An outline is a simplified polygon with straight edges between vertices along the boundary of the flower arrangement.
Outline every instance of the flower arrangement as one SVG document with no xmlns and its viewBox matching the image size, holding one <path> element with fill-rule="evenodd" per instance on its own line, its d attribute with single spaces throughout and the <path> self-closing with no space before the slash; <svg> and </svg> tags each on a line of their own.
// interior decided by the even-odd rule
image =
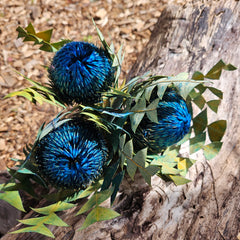
<svg viewBox="0 0 240 240">
<path fill-rule="evenodd" d="M 226 128 L 226 120 L 218 120 L 208 125 L 207 118 L 207 109 L 217 112 L 222 96 L 221 91 L 209 85 L 209 79 L 214 80 L 219 79 L 222 70 L 236 70 L 231 64 L 226 64 L 221 60 L 205 75 L 200 72 L 195 72 L 191 78 L 186 72 L 175 76 L 153 75 L 149 73 L 134 78 L 127 82 L 119 80 L 123 58 L 122 47 L 116 54 L 113 45 L 108 45 L 99 29 L 95 26 L 101 42 L 101 48 L 83 41 L 75 42 L 68 40 L 50 43 L 52 30 L 37 33 L 30 23 L 26 28 L 17 27 L 19 38 L 39 44 L 41 50 L 55 53 L 48 68 L 49 78 L 49 85 L 43 85 L 30 79 L 26 78 L 33 86 L 9 94 L 5 97 L 22 96 L 36 104 L 46 103 L 56 105 L 63 110 L 49 123 L 42 125 L 33 144 L 26 147 L 25 152 L 26 157 L 23 161 L 18 159 L 15 168 L 8 170 L 12 177 L 8 183 L 0 185 L 0 197 L 22 211 L 25 211 L 18 190 L 23 190 L 35 198 L 40 200 L 44 198 L 53 203 L 47 207 L 32 209 L 43 216 L 18 221 L 30 227 L 18 229 L 15 233 L 36 231 L 49 237 L 54 237 L 52 233 L 45 225 L 49 223 L 50 216 L 52 225 L 67 226 L 55 213 L 74 207 L 78 199 L 89 197 L 87 201 L 80 209 L 77 215 L 90 211 L 80 229 L 84 229 L 94 222 L 118 217 L 119 213 L 112 209 L 99 206 L 102 202 L 109 198 L 113 204 L 123 178 L 127 175 L 133 180 L 137 170 L 141 173 L 146 182 L 151 186 L 151 177 L 156 174 L 163 179 L 178 185 L 190 182 L 186 177 L 187 171 L 195 162 L 190 155 L 202 149 L 207 161 L 216 156 L 222 145 L 221 141 Z M 189 142 L 189 157 L 180 154 L 181 144 Z M 206 89 L 210 90 L 217 99 L 206 101 L 203 96 Z M 45 189 L 46 194 L 42 197 L 35 191 L 33 183 Z M 195 116 L 192 111 L 193 104 L 197 106 L 201 112 Z M 210 140 L 206 141 L 207 134 Z"/>
</svg>

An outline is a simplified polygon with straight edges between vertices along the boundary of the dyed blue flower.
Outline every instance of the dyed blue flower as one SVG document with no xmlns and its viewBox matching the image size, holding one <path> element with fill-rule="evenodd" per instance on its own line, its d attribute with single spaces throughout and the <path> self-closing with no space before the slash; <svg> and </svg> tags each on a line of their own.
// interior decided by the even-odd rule
<svg viewBox="0 0 240 240">
<path fill-rule="evenodd" d="M 53 89 L 62 101 L 67 104 L 71 104 L 75 102 L 85 104 L 98 102 L 102 92 L 106 90 L 112 83 L 114 79 L 114 69 L 112 66 L 112 61 L 108 58 L 108 54 L 101 48 L 99 48 L 92 44 L 85 42 L 70 42 L 61 48 L 54 56 L 48 71 L 51 84 Z"/>
<path fill-rule="evenodd" d="M 147 147 L 149 148 L 149 153 L 154 154 L 160 153 L 163 150 L 179 141 L 189 132 L 191 120 L 191 115 L 188 110 L 185 100 L 178 94 L 172 89 L 167 89 L 161 101 L 159 102 L 157 110 L 158 119 L 158 123 L 152 123 L 146 116 L 142 121 L 137 129 L 136 133 L 133 138 L 136 146 L 136 150 Z"/>
<path fill-rule="evenodd" d="M 42 138 L 37 147 L 36 154 L 36 161 L 41 175 L 50 183 L 58 187 L 73 189 L 78 189 L 82 187 L 84 188 L 97 179 L 101 174 L 107 158 L 107 149 L 105 141 L 100 135 L 100 133 L 91 125 L 89 126 L 85 123 L 74 120 L 70 120 L 52 131 Z"/>
</svg>

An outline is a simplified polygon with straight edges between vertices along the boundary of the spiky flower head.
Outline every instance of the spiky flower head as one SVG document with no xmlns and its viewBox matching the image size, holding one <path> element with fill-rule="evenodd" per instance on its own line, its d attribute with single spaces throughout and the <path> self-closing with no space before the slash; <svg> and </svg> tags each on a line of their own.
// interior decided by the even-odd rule
<svg viewBox="0 0 240 240">
<path fill-rule="evenodd" d="M 36 154 L 36 162 L 39 168 L 41 175 L 50 183 L 58 187 L 73 189 L 78 189 L 87 186 L 101 175 L 104 163 L 106 163 L 107 155 L 108 149 L 107 151 L 106 143 L 96 128 L 81 121 L 71 120 L 66 122 L 59 127 L 53 130 L 41 139 L 37 147 Z"/>
<path fill-rule="evenodd" d="M 185 100 L 174 90 L 169 88 L 166 91 L 161 101 L 159 102 L 157 110 L 158 119 L 158 123 L 152 123 L 146 116 L 142 121 L 137 129 L 136 133 L 134 136 L 134 141 L 137 149 L 148 147 L 149 149 L 149 153 L 154 154 L 160 153 L 163 150 L 179 141 L 189 132 L 191 120 L 191 115 L 188 110 Z"/>
<path fill-rule="evenodd" d="M 105 51 L 101 48 L 99 48 L 92 44 L 85 42 L 70 42 L 63 46 L 55 55 L 48 70 L 52 87 L 62 101 L 67 104 L 71 104 L 75 102 L 85 104 L 98 102 L 102 92 L 106 90 L 112 83 L 114 79 L 114 69 L 112 66 L 112 62 Z"/>
</svg>

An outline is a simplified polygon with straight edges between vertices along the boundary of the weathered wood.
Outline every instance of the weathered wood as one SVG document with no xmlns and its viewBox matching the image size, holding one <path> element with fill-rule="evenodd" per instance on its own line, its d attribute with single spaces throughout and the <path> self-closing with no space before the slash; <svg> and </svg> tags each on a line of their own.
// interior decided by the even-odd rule
<svg viewBox="0 0 240 240">
<path fill-rule="evenodd" d="M 227 119 L 228 126 L 221 153 L 209 163 L 202 159 L 191 168 L 189 175 L 192 182 L 184 186 L 177 186 L 165 182 L 154 176 L 151 190 L 144 182 L 142 178 L 137 175 L 135 183 L 125 180 L 121 187 L 122 192 L 119 196 L 115 208 L 123 215 L 114 220 L 97 223 L 82 231 L 76 231 L 84 221 L 83 216 L 72 217 L 74 212 L 76 213 L 78 209 L 72 209 L 62 214 L 62 218 L 72 227 L 62 228 L 50 227 L 57 239 L 93 239 L 160 239 L 167 240 L 176 239 L 180 240 L 209 239 L 213 240 L 226 239 L 236 239 L 240 229 L 239 215 L 240 211 L 240 186 L 239 182 L 240 170 L 239 166 L 240 144 L 239 138 L 240 134 L 239 122 L 240 118 L 240 77 L 239 70 L 232 72 L 224 72 L 220 81 L 214 82 L 214 86 L 224 91 L 224 98 L 217 116 L 210 112 L 210 120 Z M 156 25 L 149 42 L 130 72 L 129 76 L 139 75 L 149 70 L 159 74 L 176 74 L 180 72 L 192 72 L 197 69 L 205 72 L 221 58 L 226 62 L 239 66 L 240 52 L 240 2 L 232 0 L 209 1 L 205 0 L 200 1 L 187 2 L 184 6 L 170 5 L 162 13 Z M 7 235 L 2 238 L 3 240 L 18 239 L 48 239 L 32 232 L 31 234 Z"/>
</svg>

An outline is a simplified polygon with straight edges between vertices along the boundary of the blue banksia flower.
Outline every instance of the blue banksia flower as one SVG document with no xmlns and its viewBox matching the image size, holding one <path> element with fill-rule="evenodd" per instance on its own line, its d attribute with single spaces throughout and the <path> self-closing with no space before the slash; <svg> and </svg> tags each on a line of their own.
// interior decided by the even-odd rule
<svg viewBox="0 0 240 240">
<path fill-rule="evenodd" d="M 150 154 L 155 154 L 159 153 L 168 147 L 178 142 L 189 132 L 191 120 L 191 115 L 188 110 L 185 100 L 173 89 L 167 89 L 161 101 L 159 102 L 157 110 L 158 119 L 158 123 L 151 122 L 146 116 L 144 118 L 138 127 L 134 135 L 133 139 L 137 150 L 148 147 Z"/>
<path fill-rule="evenodd" d="M 108 53 L 101 48 L 99 48 L 92 44 L 85 42 L 70 42 L 61 48 L 55 55 L 48 70 L 51 84 L 53 89 L 63 102 L 69 105 L 75 102 L 85 104 L 98 102 L 102 92 L 108 89 L 109 86 L 113 83 L 115 70 L 112 66 L 112 62 L 108 56 Z"/>
<path fill-rule="evenodd" d="M 94 182 L 101 174 L 105 163 L 106 163 L 108 152 L 105 141 L 96 128 L 85 123 L 74 120 L 67 121 L 59 127 L 53 130 L 41 139 L 37 147 L 36 154 L 36 162 L 39 168 L 40 174 L 50 183 L 58 187 L 73 189 L 85 188 L 92 182 Z"/>
</svg>

